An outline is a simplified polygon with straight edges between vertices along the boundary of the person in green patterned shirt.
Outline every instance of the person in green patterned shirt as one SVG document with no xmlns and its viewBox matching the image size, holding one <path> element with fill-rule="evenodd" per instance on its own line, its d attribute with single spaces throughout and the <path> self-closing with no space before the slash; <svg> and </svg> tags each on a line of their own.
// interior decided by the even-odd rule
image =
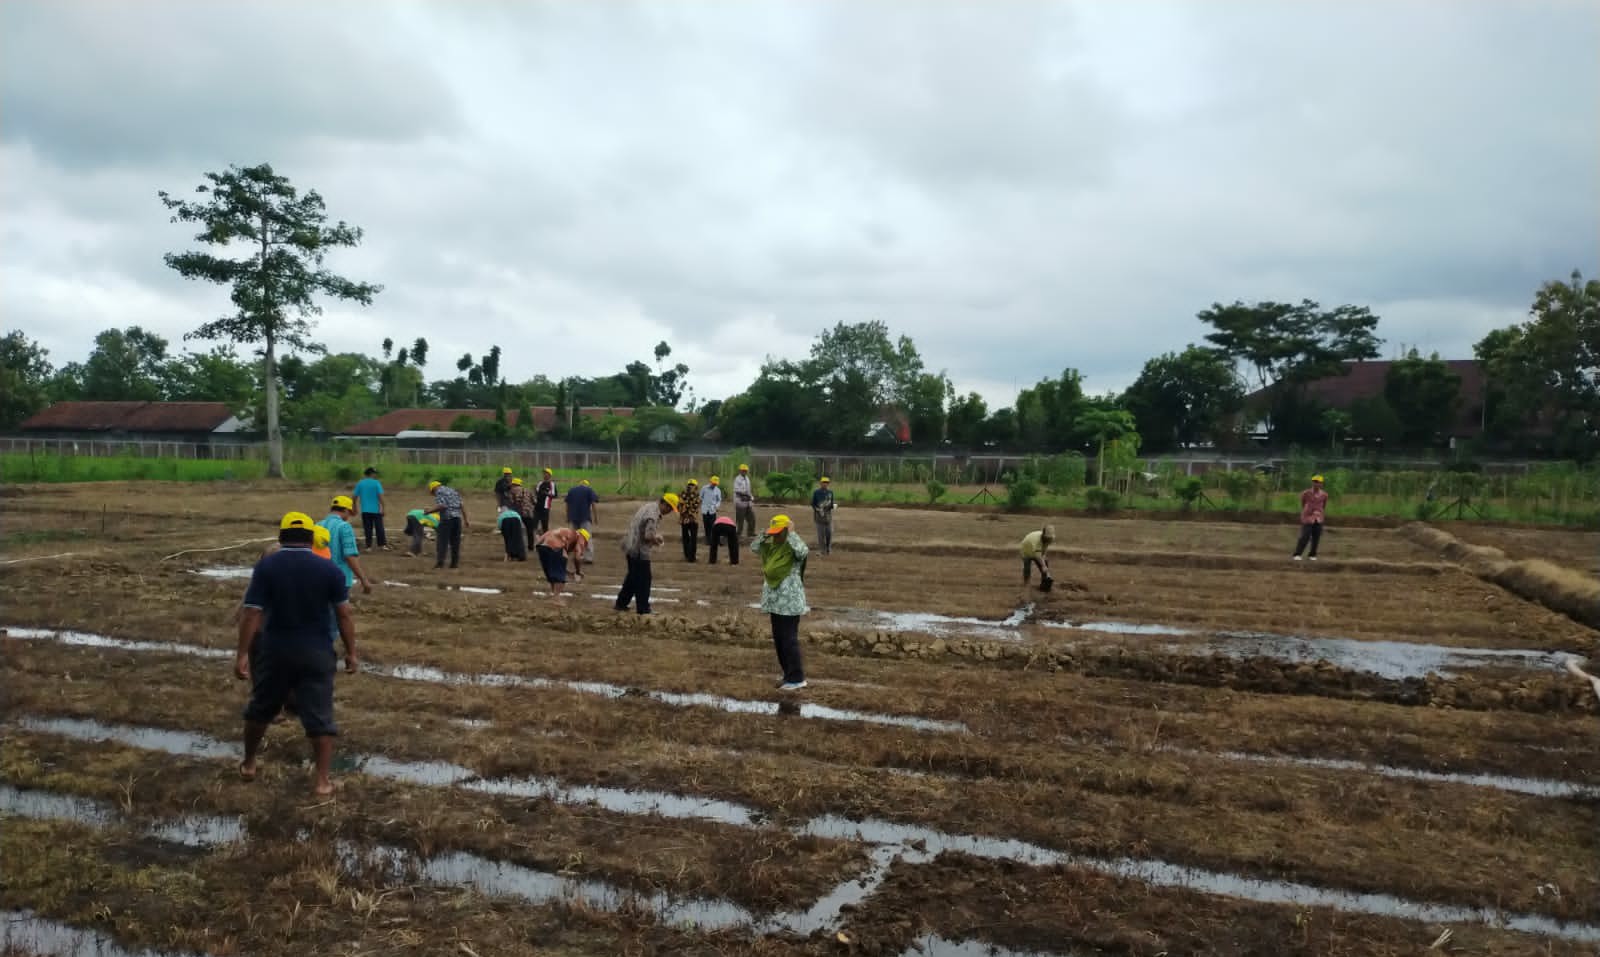
<svg viewBox="0 0 1600 957">
<path fill-rule="evenodd" d="M 774 644 L 783 676 L 777 687 L 785 691 L 795 691 L 807 687 L 798 635 L 800 618 L 809 611 L 803 581 L 805 565 L 809 550 L 792 527 L 792 523 L 788 515 L 777 515 L 772 520 L 765 534 L 751 545 L 751 549 L 762 560 L 763 582 L 760 610 L 770 616 Z"/>
</svg>

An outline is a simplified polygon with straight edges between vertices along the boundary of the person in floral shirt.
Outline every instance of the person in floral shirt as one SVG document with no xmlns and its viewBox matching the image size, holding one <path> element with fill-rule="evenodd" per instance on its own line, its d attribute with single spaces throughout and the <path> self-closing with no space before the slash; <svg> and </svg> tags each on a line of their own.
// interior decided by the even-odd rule
<svg viewBox="0 0 1600 957">
<path fill-rule="evenodd" d="M 774 644 L 783 676 L 777 687 L 785 692 L 807 688 L 798 636 L 800 617 L 808 612 L 803 580 L 805 564 L 809 549 L 792 527 L 792 523 L 788 515 L 777 515 L 772 520 L 765 534 L 750 547 L 761 558 L 763 582 L 760 610 L 770 616 Z"/>
<path fill-rule="evenodd" d="M 685 561 L 692 563 L 696 562 L 701 503 L 701 494 L 698 481 L 691 477 L 680 495 L 680 534 Z"/>
</svg>

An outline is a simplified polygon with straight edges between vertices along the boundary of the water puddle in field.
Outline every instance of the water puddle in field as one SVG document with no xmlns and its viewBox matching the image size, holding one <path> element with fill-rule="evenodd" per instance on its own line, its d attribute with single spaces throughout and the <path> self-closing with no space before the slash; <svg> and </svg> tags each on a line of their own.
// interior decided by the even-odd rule
<svg viewBox="0 0 1600 957">
<path fill-rule="evenodd" d="M 490 673 L 466 674 L 449 672 L 426 666 L 394 666 L 366 665 L 363 672 L 406 680 L 451 685 L 568 690 L 615 699 L 637 697 L 679 707 L 709 707 L 736 714 L 781 715 L 810 719 L 873 724 L 940 733 L 965 733 L 969 730 L 962 722 L 846 709 L 816 704 L 739 699 L 704 693 L 685 693 L 633 688 L 609 683 Z M 5 630 L 10 637 L 55 641 L 73 645 L 218 658 L 232 657 L 233 651 L 176 643 L 126 641 L 84 633 L 8 626 Z"/>
<path fill-rule="evenodd" d="M 1486 773 L 1456 772 L 1442 772 L 1342 759 L 1272 755 L 1241 752 L 1206 752 L 1175 748 L 1161 748 L 1163 752 L 1189 757 L 1214 758 L 1284 767 L 1297 767 L 1366 773 L 1392 778 L 1440 783 L 1458 784 L 1542 797 L 1594 799 L 1600 796 L 1600 788 L 1566 781 Z"/>
<path fill-rule="evenodd" d="M 1563 921 L 1541 915 L 1504 913 L 1488 909 L 1426 903 L 1384 894 L 1336 890 L 1296 882 L 1254 878 L 1149 859 L 1084 857 L 1012 839 L 944 833 L 924 827 L 874 819 L 857 821 L 826 814 L 807 823 L 800 831 L 813 836 L 915 847 L 932 856 L 948 852 L 1039 867 L 1058 866 L 1095 872 L 1159 887 L 1181 888 L 1262 903 L 1327 908 L 1346 912 L 1372 914 L 1439 924 L 1476 923 L 1575 941 L 1600 941 L 1600 925 Z"/>
<path fill-rule="evenodd" d="M 835 624 L 862 630 L 923 634 L 939 637 L 959 637 L 981 639 L 1014 640 L 1019 637 L 1019 629 L 1031 619 L 1036 606 L 1030 602 L 1016 609 L 1003 619 L 990 619 L 919 612 L 844 608 L 816 609 L 818 615 Z"/>
<path fill-rule="evenodd" d="M 1195 642 L 1171 642 L 1145 647 L 1154 651 L 1200 656 L 1220 655 L 1236 659 L 1267 658 L 1291 664 L 1326 663 L 1345 670 L 1362 672 L 1393 680 L 1420 678 L 1432 673 L 1448 677 L 1458 670 L 1496 666 L 1558 671 L 1564 664 L 1566 653 L 1513 649 L 1461 648 L 1425 643 L 1300 636 L 1244 631 L 1214 631 L 1157 624 L 1109 621 L 1040 621 L 1044 628 L 1136 636 L 1197 637 Z"/>
<path fill-rule="evenodd" d="M 919 938 L 902 953 L 899 957 L 1073 957 L 1074 951 L 1053 951 L 1048 953 L 1036 951 L 1019 951 L 998 945 L 972 940 L 952 941 L 936 934 Z"/>
<path fill-rule="evenodd" d="M 95 930 L 80 928 L 40 917 L 28 911 L 0 910 L 0 953 L 15 953 L 56 957 L 188 957 L 174 952 L 142 949 L 133 950 L 122 947 L 114 939 Z"/>
<path fill-rule="evenodd" d="M 654 594 L 655 589 L 652 589 L 652 604 L 665 603 L 670 604 L 675 603 L 679 603 L 681 599 L 656 597 Z M 592 599 L 615 602 L 616 598 L 616 594 L 597 593 L 590 593 Z"/>
<path fill-rule="evenodd" d="M 253 566 L 213 566 L 194 570 L 195 574 L 205 577 L 221 580 L 247 580 L 251 578 L 253 571 Z"/>
<path fill-rule="evenodd" d="M 0 815 L 39 820 L 66 820 L 102 828 L 123 819 L 120 814 L 101 802 L 79 796 L 32 789 L 22 789 L 0 783 Z M 162 820 L 144 828 L 146 834 L 160 841 L 198 848 L 211 848 L 244 840 L 245 832 L 242 822 L 237 818 L 196 815 L 184 815 Z"/>
<path fill-rule="evenodd" d="M 241 748 L 206 735 L 142 726 L 111 725 L 88 719 L 64 718 L 23 717 L 16 719 L 17 726 L 29 731 L 62 736 L 84 741 L 118 743 L 142 749 L 182 756 L 235 759 L 242 756 Z"/>
<path fill-rule="evenodd" d="M 1180 888 L 1264 903 L 1326 908 L 1434 923 L 1478 923 L 1569 940 L 1600 942 L 1600 925 L 1562 921 L 1540 915 L 1508 914 L 1487 909 L 1423 903 L 1385 894 L 1350 892 L 1287 881 L 1254 878 L 1151 859 L 1086 857 L 1014 839 L 943 832 L 923 826 L 878 819 L 853 820 L 837 815 L 821 815 L 792 829 L 793 834 L 874 844 L 873 867 L 867 875 L 834 889 L 805 912 L 755 920 L 744 910 L 726 901 L 673 901 L 662 897 L 642 899 L 666 920 L 691 920 L 708 927 L 723 919 L 768 929 L 793 929 L 814 922 L 826 927 L 847 905 L 869 896 L 895 859 L 918 864 L 946 852 L 1037 867 L 1068 867 L 1141 882 L 1151 886 Z M 654 814 L 715 820 L 741 827 L 757 828 L 765 816 L 757 810 L 716 799 L 565 784 L 544 779 L 488 782 L 460 769 L 441 784 L 488 793 L 515 794 L 602 805 L 626 814 Z M 443 881 L 472 884 L 490 893 L 543 894 L 555 886 L 567 897 L 604 889 L 604 900 L 616 901 L 611 885 L 570 880 L 471 855 L 448 854 L 421 862 Z M 23 718 L 21 725 L 92 740 L 120 740 L 171 753 L 232 755 L 233 750 L 203 735 L 63 720 Z M 439 780 L 433 763 L 388 762 L 363 765 L 363 770 L 431 783 Z"/>
</svg>

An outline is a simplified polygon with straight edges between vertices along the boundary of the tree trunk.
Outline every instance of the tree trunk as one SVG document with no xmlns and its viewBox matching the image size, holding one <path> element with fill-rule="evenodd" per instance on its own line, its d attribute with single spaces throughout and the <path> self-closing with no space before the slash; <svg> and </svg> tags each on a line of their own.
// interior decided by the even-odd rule
<svg viewBox="0 0 1600 957">
<path fill-rule="evenodd" d="M 279 423 L 278 395 L 274 337 L 269 331 L 265 339 L 265 389 L 269 459 L 267 473 L 268 478 L 283 478 L 283 453 L 282 436 Z"/>
<path fill-rule="evenodd" d="M 1105 474 L 1104 455 L 1106 441 L 1103 437 L 1099 442 L 1098 461 L 1098 479 L 1097 483 L 1100 487 L 1104 488 L 1104 478 Z"/>
<path fill-rule="evenodd" d="M 616 446 L 616 464 L 618 480 L 618 487 L 621 488 L 623 484 L 623 472 L 621 460 L 620 437 L 620 430 L 614 434 Z"/>
</svg>

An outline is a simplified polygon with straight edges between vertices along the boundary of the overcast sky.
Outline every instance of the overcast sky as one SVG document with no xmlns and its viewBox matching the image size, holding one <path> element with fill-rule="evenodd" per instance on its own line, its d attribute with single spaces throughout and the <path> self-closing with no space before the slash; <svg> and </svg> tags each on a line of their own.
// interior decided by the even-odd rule
<svg viewBox="0 0 1600 957">
<path fill-rule="evenodd" d="M 138 323 L 172 338 L 229 309 L 225 290 L 183 281 L 163 266 L 162 253 L 190 247 L 190 229 L 169 223 L 155 191 L 189 192 L 209 169 L 268 162 L 367 234 L 362 248 L 329 259 L 336 270 L 386 287 L 370 309 L 331 304 L 315 332 L 331 349 L 376 352 L 383 337 L 431 341 L 430 379 L 452 374 L 454 357 L 501 344 L 508 377 L 610 374 L 667 339 L 702 400 L 740 392 L 766 357 L 801 357 L 822 328 L 876 318 L 915 338 L 928 365 L 999 406 L 1037 379 L 1076 366 L 1095 392 L 1127 386 L 1146 358 L 1202 338 L 1195 313 L 1217 300 L 1300 299 L 1367 304 L 1381 315 L 1387 355 L 1403 343 L 1461 358 L 1485 331 L 1521 318 L 1539 282 L 1600 263 L 1600 4 L 1588 2 L 1020 2 L 463 3 L 333 2 L 6 2 L 0 5 L 0 317 L 45 344 L 57 364 L 86 356 L 95 331 Z"/>
</svg>

